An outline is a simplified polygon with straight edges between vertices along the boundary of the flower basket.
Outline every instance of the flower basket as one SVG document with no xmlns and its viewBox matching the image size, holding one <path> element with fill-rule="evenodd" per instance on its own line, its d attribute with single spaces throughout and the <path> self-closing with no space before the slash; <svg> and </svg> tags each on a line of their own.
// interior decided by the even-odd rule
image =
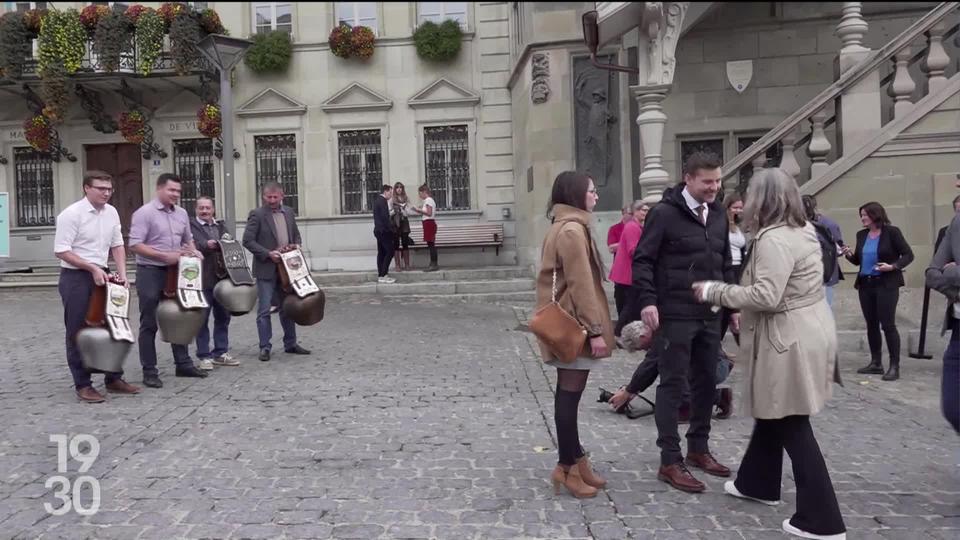
<svg viewBox="0 0 960 540">
<path fill-rule="evenodd" d="M 201 39 L 201 30 L 199 21 L 190 13 L 184 9 L 176 15 L 169 29 L 171 48 L 171 56 L 173 61 L 174 69 L 178 75 L 188 75 L 200 56 L 195 44 Z"/>
<path fill-rule="evenodd" d="M 208 104 L 201 107 L 197 114 L 198 124 L 198 131 L 207 138 L 216 138 L 220 136 L 222 132 L 221 113 L 220 106 L 213 104 Z"/>
<path fill-rule="evenodd" d="M 201 28 L 203 31 L 209 34 L 223 34 L 225 29 L 217 12 L 209 8 L 199 12 L 199 20 Z"/>
<path fill-rule="evenodd" d="M 54 131 L 48 119 L 43 115 L 37 115 L 26 120 L 23 125 L 25 138 L 30 146 L 39 151 L 45 152 L 50 150 L 55 141 Z"/>
<path fill-rule="evenodd" d="M 8 12 L 0 17 L 0 77 L 20 78 L 26 60 L 31 54 L 31 36 L 26 24 L 24 15 L 16 12 Z"/>
<path fill-rule="evenodd" d="M 120 70 L 122 62 L 121 57 L 128 58 L 132 56 L 134 27 L 129 18 L 122 12 L 118 10 L 109 10 L 99 18 L 94 35 L 93 52 L 101 70 L 108 72 L 114 72 Z M 130 68 L 128 60 L 125 67 Z"/>
<path fill-rule="evenodd" d="M 260 74 L 285 72 L 289 66 L 292 56 L 292 45 L 289 33 L 282 31 L 271 32 L 258 34 L 253 37 L 253 44 L 248 50 L 244 58 L 246 65 L 254 72 Z"/>
<path fill-rule="evenodd" d="M 373 54 L 374 50 L 375 36 L 373 32 L 369 27 L 363 26 L 353 27 L 343 21 L 338 26 L 333 29 L 330 34 L 328 40 L 332 53 L 336 56 L 346 59 L 353 57 L 357 57 L 363 59 L 369 59 Z"/>
<path fill-rule="evenodd" d="M 34 38 L 39 35 L 41 28 L 43 19 L 47 12 L 47 10 L 32 9 L 24 12 L 24 19 L 28 30 Z"/>
<path fill-rule="evenodd" d="M 190 12 L 189 8 L 185 4 L 179 3 L 164 3 L 158 10 L 159 13 L 164 20 L 166 25 L 165 31 L 168 31 L 178 16 L 182 14 L 189 14 Z"/>
<path fill-rule="evenodd" d="M 135 25 L 139 23 L 140 16 L 148 12 L 152 12 L 156 13 L 155 9 L 138 4 L 136 4 L 128 7 L 125 13 L 126 17 L 130 20 L 131 23 Z"/>
<path fill-rule="evenodd" d="M 122 113 L 120 117 L 119 125 L 121 133 L 125 140 L 131 143 L 140 144 L 144 141 L 146 132 L 145 127 L 147 122 L 145 116 L 139 111 L 134 110 Z"/>
<path fill-rule="evenodd" d="M 146 8 L 132 17 L 128 8 L 127 16 L 132 20 L 136 20 L 135 39 L 137 54 L 137 72 L 145 76 L 151 74 L 162 52 L 164 32 L 164 21 L 156 10 Z"/>
<path fill-rule="evenodd" d="M 107 5 L 92 5 L 92 4 L 85 7 L 80 13 L 80 21 L 86 29 L 89 37 L 94 37 L 98 23 L 103 17 L 108 16 L 111 10 Z"/>
<path fill-rule="evenodd" d="M 439 25 L 427 20 L 417 28 L 413 35 L 415 46 L 419 57 L 425 60 L 433 62 L 447 62 L 456 58 L 462 46 L 463 33 L 459 23 L 448 19 Z"/>
</svg>

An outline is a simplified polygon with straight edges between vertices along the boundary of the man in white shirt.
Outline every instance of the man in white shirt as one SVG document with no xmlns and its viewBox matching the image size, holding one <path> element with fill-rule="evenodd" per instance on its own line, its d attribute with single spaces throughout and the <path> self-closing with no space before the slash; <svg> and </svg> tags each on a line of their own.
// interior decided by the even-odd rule
<svg viewBox="0 0 960 540">
<path fill-rule="evenodd" d="M 82 358 L 75 340 L 77 332 L 85 326 L 84 320 L 94 285 L 104 285 L 108 278 L 107 255 L 112 256 L 121 280 L 126 283 L 126 261 L 119 216 L 115 208 L 107 203 L 113 192 L 112 177 L 103 171 L 89 171 L 83 177 L 84 198 L 70 205 L 59 214 L 56 221 L 55 254 L 61 261 L 59 290 L 64 308 L 64 319 L 66 330 L 66 354 L 78 397 L 81 401 L 92 403 L 104 401 L 104 396 L 92 387 L 91 374 L 82 366 Z M 124 394 L 137 394 L 141 389 L 124 381 L 122 372 L 105 375 L 106 391 Z"/>
</svg>

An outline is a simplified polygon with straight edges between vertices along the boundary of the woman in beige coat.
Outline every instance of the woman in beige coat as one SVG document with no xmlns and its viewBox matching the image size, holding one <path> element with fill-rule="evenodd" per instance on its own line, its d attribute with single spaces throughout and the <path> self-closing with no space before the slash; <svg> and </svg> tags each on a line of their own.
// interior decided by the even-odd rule
<svg viewBox="0 0 960 540">
<path fill-rule="evenodd" d="M 755 427 L 735 481 L 726 483 L 725 490 L 730 495 L 771 505 L 778 505 L 781 493 L 782 459 L 784 449 L 792 461 L 797 493 L 797 512 L 783 523 L 783 531 L 805 538 L 839 540 L 845 538 L 845 527 L 827 469 L 808 418 L 820 411 L 831 394 L 837 347 L 835 321 L 824 296 L 822 251 L 813 226 L 807 223 L 795 179 L 780 169 L 768 169 L 752 178 L 746 196 L 743 222 L 754 235 L 743 270 L 741 285 L 707 282 L 694 284 L 694 293 L 706 302 L 741 311 L 741 350 L 738 363 L 745 375 L 741 403 L 745 413 L 756 417 Z"/>
<path fill-rule="evenodd" d="M 593 497 L 606 482 L 594 473 L 580 443 L 577 422 L 578 407 L 590 370 L 598 365 L 601 358 L 608 357 L 614 345 L 613 327 L 606 295 L 602 285 L 604 268 L 590 232 L 593 211 L 598 199 L 593 181 L 588 176 L 574 172 L 563 172 L 554 181 L 548 212 L 552 224 L 544 240 L 540 270 L 537 279 L 537 309 L 551 303 L 554 278 L 556 275 L 556 300 L 564 311 L 576 318 L 587 332 L 588 338 L 583 349 L 573 362 L 563 363 L 541 342 L 542 359 L 548 364 L 557 368 L 557 386 L 555 394 L 555 420 L 559 457 L 558 463 L 551 476 L 556 492 L 562 484 L 576 497 Z"/>
</svg>

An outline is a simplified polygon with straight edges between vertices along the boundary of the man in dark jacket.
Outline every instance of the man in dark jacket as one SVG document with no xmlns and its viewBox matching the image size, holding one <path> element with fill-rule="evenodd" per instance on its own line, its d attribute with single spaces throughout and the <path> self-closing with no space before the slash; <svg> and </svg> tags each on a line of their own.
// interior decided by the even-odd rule
<svg viewBox="0 0 960 540">
<path fill-rule="evenodd" d="M 205 314 L 204 323 L 196 339 L 198 366 L 201 370 L 211 371 L 215 366 L 238 366 L 239 362 L 228 353 L 229 347 L 228 329 L 231 317 L 229 312 L 217 300 L 213 293 L 213 289 L 218 280 L 216 274 L 219 246 L 218 242 L 227 231 L 223 222 L 215 219 L 214 201 L 211 197 L 201 196 L 196 200 L 195 211 L 195 218 L 190 221 L 191 230 L 197 248 L 203 255 L 203 286 L 205 295 L 210 307 Z M 214 330 L 213 334 L 214 348 L 210 350 L 210 335 L 208 324 L 211 311 L 214 319 Z"/>
<path fill-rule="evenodd" d="M 373 206 L 374 228 L 374 234 L 376 238 L 378 251 L 377 257 L 378 283 L 394 283 L 395 279 L 389 277 L 388 274 L 396 243 L 395 232 L 390 217 L 390 203 L 393 193 L 393 187 L 384 184 L 381 191 L 381 195 L 375 199 Z"/>
<path fill-rule="evenodd" d="M 254 254 L 253 274 L 257 281 L 258 303 L 257 324 L 260 354 L 258 358 L 262 361 L 269 361 L 271 354 L 272 325 L 270 317 L 271 307 L 275 299 L 277 305 L 281 305 L 283 296 L 276 264 L 281 260 L 280 249 L 290 245 L 299 246 L 301 242 L 301 235 L 295 220 L 293 209 L 282 204 L 284 195 L 282 187 L 276 183 L 268 183 L 263 187 L 262 194 L 264 205 L 250 212 L 243 236 L 243 246 Z M 279 315 L 284 334 L 283 338 L 284 348 L 287 353 L 307 355 L 311 353 L 297 343 L 295 323 L 280 310 Z"/>
<path fill-rule="evenodd" d="M 721 162 L 715 155 L 695 153 L 685 163 L 684 183 L 666 190 L 661 201 L 648 214 L 643 235 L 634 255 L 633 270 L 634 298 L 641 310 L 641 318 L 647 326 L 657 333 L 654 348 L 658 357 L 659 385 L 657 389 L 655 412 L 661 458 L 658 478 L 681 490 L 696 493 L 704 491 L 705 486 L 690 473 L 686 465 L 702 469 L 706 473 L 723 477 L 730 476 L 730 470 L 715 460 L 708 448 L 711 416 L 716 388 L 715 377 L 720 344 L 720 320 L 718 307 L 702 304 L 695 299 L 691 287 L 694 282 L 710 280 L 734 282 L 726 213 L 716 199 L 721 186 Z M 678 430 L 678 412 L 685 382 L 689 378 L 691 394 L 690 426 L 687 432 L 688 451 L 685 461 L 681 452 Z M 739 331 L 739 313 L 731 318 L 731 329 Z"/>
</svg>

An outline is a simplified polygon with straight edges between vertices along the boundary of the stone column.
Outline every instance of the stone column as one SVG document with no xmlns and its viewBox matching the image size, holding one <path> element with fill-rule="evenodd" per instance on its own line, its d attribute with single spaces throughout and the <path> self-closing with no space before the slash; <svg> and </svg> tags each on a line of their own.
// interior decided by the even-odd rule
<svg viewBox="0 0 960 540">
<path fill-rule="evenodd" d="M 875 70 L 857 83 L 842 92 L 837 111 L 838 146 L 838 155 L 844 155 L 855 150 L 861 146 L 881 128 L 881 107 L 880 70 Z M 861 43 L 868 30 L 868 24 L 861 15 L 862 2 L 845 2 L 843 6 L 843 16 L 834 33 L 842 40 L 843 45 L 836 60 L 835 70 L 837 78 L 867 57 L 871 51 Z"/>
<path fill-rule="evenodd" d="M 630 86 L 631 93 L 638 102 L 639 112 L 636 121 L 639 127 L 640 136 L 643 153 L 643 169 L 639 177 L 639 182 L 642 188 L 644 200 L 649 203 L 654 203 L 660 200 L 663 192 L 670 183 L 669 173 L 663 168 L 663 154 L 662 143 L 667 117 L 663 110 L 662 104 L 668 93 L 671 85 L 658 85 L 656 86 Z"/>
</svg>

